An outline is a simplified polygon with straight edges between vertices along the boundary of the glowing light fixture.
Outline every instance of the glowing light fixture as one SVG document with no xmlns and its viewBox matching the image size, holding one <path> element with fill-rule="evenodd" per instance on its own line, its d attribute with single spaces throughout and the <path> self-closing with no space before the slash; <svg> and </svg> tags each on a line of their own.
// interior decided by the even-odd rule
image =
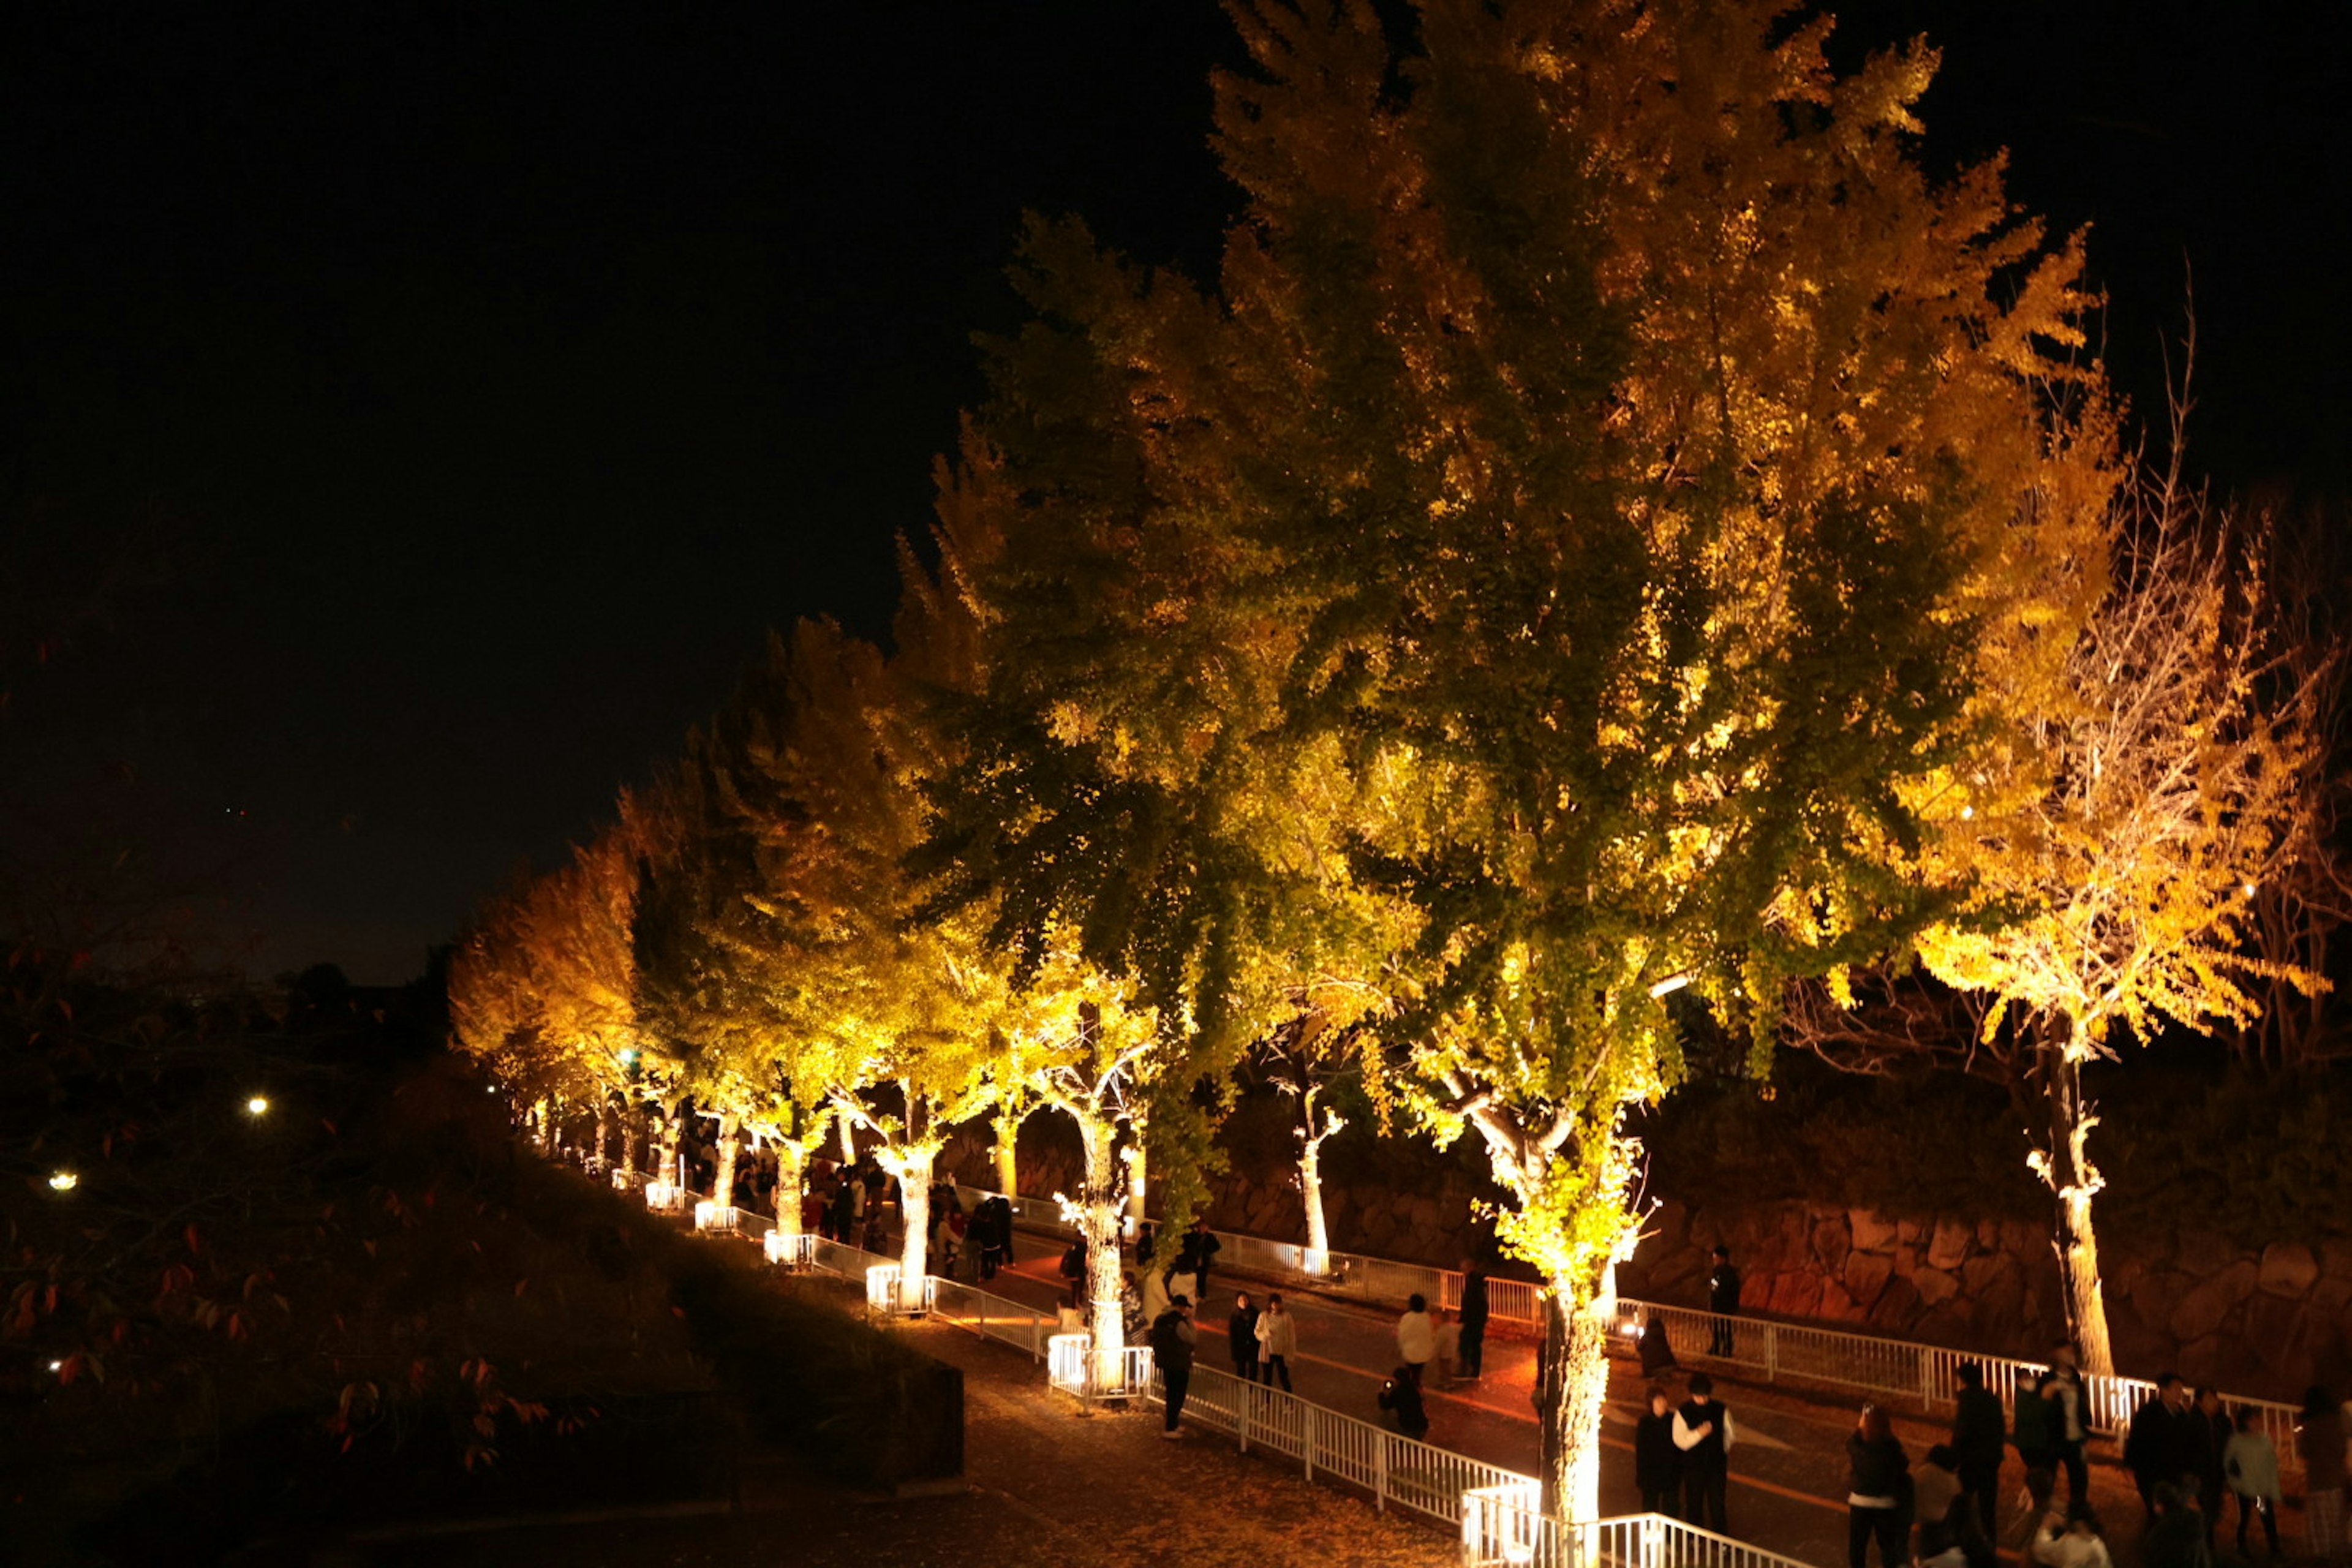
<svg viewBox="0 0 2352 1568">
<path fill-rule="evenodd" d="M 53 1360 L 48 1363 L 48 1370 L 54 1373 L 62 1372 L 64 1363 L 61 1360 Z"/>
<path fill-rule="evenodd" d="M 270 1101 L 265 1096 L 256 1095 L 247 1100 L 245 1108 L 249 1114 L 257 1118 L 267 1113 L 270 1108 Z"/>
<path fill-rule="evenodd" d="M 1688 985 L 1693 977 L 1686 972 L 1663 979 L 1650 987 L 1649 994 L 1653 999 L 1660 999 Z"/>
<path fill-rule="evenodd" d="M 72 1190 L 79 1185 L 79 1176 L 72 1172 L 60 1170 L 52 1173 L 48 1179 L 48 1184 L 54 1191 L 64 1192 Z"/>
</svg>

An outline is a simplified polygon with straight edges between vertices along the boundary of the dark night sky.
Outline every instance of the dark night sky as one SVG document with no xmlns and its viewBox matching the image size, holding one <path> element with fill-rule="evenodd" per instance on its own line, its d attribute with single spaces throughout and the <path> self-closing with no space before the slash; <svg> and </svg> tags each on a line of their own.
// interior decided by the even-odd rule
<svg viewBox="0 0 2352 1568">
<path fill-rule="evenodd" d="M 1227 26 L 1206 0 L 874 3 L 745 7 L 48 6 L 14 27 L 0 83 L 0 608 L 72 592 L 110 563 L 140 569 L 47 668 L 14 665 L 24 626 L 0 624 L 0 680 L 16 692 L 0 738 L 1 826 L 121 829 L 155 867 L 203 890 L 215 927 L 255 933 L 245 959 L 259 973 L 330 957 L 363 981 L 398 980 L 519 859 L 547 863 L 721 698 L 767 626 L 821 611 L 878 633 L 891 594 L 891 536 L 927 520 L 930 462 L 979 389 L 968 333 L 1013 320 L 1001 273 L 1024 208 L 1083 212 L 1109 240 L 1151 260 L 1205 264 L 1233 199 L 1207 155 L 1208 66 L 1234 53 Z M 2298 14 L 2273 8 L 1883 0 L 1843 11 L 1853 45 L 1926 31 L 1948 46 L 1945 76 L 1926 104 L 1937 161 L 2011 146 L 2015 195 L 2065 224 L 2091 221 L 2116 360 L 2143 400 L 2193 262 L 2202 342 L 2202 462 L 2224 481 L 2345 489 L 2352 327 L 2336 280 L 2352 237 L 2352 176 L 2333 52 Z"/>
</svg>

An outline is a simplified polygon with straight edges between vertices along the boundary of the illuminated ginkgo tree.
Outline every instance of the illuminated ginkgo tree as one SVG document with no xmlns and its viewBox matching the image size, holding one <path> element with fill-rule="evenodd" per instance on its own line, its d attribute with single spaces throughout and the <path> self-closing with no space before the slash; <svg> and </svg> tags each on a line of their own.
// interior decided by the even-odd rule
<svg viewBox="0 0 2352 1568">
<path fill-rule="evenodd" d="M 1953 847 L 1975 874 L 1981 918 L 1937 924 L 1918 945 L 1928 970 L 1951 985 L 1982 994 L 1986 1039 L 2009 1029 L 2023 1078 L 2040 1092 L 2042 1115 L 2031 1163 L 2053 1194 L 2070 1326 L 2088 1371 L 2114 1372 L 2092 1217 L 2102 1182 L 2087 1146 L 2098 1117 L 2083 1087 L 2083 1068 L 2173 1025 L 2192 1028 L 2250 1022 L 2261 990 L 2273 984 L 2318 994 L 2324 978 L 2263 954 L 2252 923 L 2263 883 L 2286 874 L 2317 806 L 2325 662 L 2292 656 L 2264 589 L 2267 531 L 2259 519 L 2221 512 L 2184 489 L 2176 468 L 2137 482 L 2119 508 L 2114 586 L 2074 648 L 2066 668 L 2066 700 L 2038 715 L 2033 730 L 2051 783 L 2027 807 L 1979 833 L 1971 820 Z"/>
<path fill-rule="evenodd" d="M 2081 342 L 2075 258 L 2013 218 L 1992 165 L 1934 186 L 1908 151 L 1933 55 L 1914 47 L 1836 77 L 1822 58 L 1826 20 L 1788 26 L 1776 5 L 1650 7 L 1423 5 L 1413 52 L 1401 53 L 1369 6 L 1244 12 L 1254 71 L 1218 83 L 1219 150 L 1246 197 L 1214 295 L 1103 256 L 1072 226 L 1034 231 L 1023 279 L 1038 319 L 994 355 L 995 395 L 972 424 L 950 500 L 999 517 L 1008 549 L 982 591 L 1004 626 L 943 847 L 998 899 L 1001 931 L 1034 944 L 1060 920 L 1216 1050 L 1269 1034 L 1318 983 L 1358 993 L 1376 1102 L 1446 1137 L 1475 1131 L 1514 1202 L 1497 1232 L 1549 1285 L 1543 1406 L 1547 1502 L 1570 1517 L 1593 1514 L 1613 1269 L 1639 1229 L 1630 1199 L 1640 1155 L 1622 1117 L 1678 1079 L 1677 992 L 1738 1032 L 1768 1021 L 1783 981 L 1883 952 L 1961 896 L 1925 855 L 1956 777 L 2011 724 L 1976 693 L 1991 659 L 2050 681 L 2095 591 L 2110 454 L 2096 374 L 2049 357 Z"/>
</svg>

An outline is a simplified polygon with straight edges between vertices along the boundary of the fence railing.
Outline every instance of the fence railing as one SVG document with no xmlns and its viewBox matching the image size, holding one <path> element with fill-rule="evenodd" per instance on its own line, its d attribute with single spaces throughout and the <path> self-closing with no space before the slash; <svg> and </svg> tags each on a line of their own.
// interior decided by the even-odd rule
<svg viewBox="0 0 2352 1568">
<path fill-rule="evenodd" d="M 1751 1380 L 1847 1389 L 1897 1399 L 1936 1415 L 1954 1407 L 1959 1365 L 1975 1362 L 2011 1417 L 2018 1391 L 2030 1392 L 2046 1363 L 1815 1326 L 1622 1298 L 1618 1308 L 1628 1336 L 1643 1323 L 1664 1323 L 1677 1360 L 1730 1369 Z M 1298 1280 L 1321 1291 L 1390 1304 L 1416 1293 L 1458 1310 L 1462 1273 L 1346 1253 L 1329 1253 L 1330 1273 L 1308 1278 L 1304 1246 L 1219 1231 L 1220 1264 Z M 2132 1415 L 2157 1390 L 2148 1379 L 2084 1374 L 2083 1420 L 2090 1433 L 2113 1438 L 2126 1432 Z M 2248 1412 L 2276 1449 L 2284 1473 L 2299 1477 L 2303 1469 L 2295 1441 L 2298 1408 L 2282 1402 L 2222 1394 L 2227 1406 Z M 1532 1282 L 1488 1278 L 1490 1316 L 1530 1323 L 1537 1319 L 1541 1288 Z M 1011 1198 L 1016 1223 L 1034 1230 L 1066 1236 L 1076 1234 L 1051 1199 Z M 645 1188 L 650 1206 L 677 1213 L 696 1203 L 691 1191 L 615 1171 L 610 1178 L 615 1185 Z M 863 1281 L 868 1266 L 896 1261 L 819 1238 L 814 1247 L 840 1253 L 837 1263 L 816 1259 L 812 1266 Z M 734 1228 L 750 1235 L 773 1222 L 737 1209 Z M 996 1193 L 960 1184 L 957 1191 L 967 1205 Z"/>
<path fill-rule="evenodd" d="M 1050 1387 L 1086 1400 L 1147 1398 L 1152 1386 L 1153 1352 L 1148 1345 L 1123 1345 L 1115 1363 L 1107 1370 L 1094 1349 L 1090 1333 L 1054 1332 L 1048 1339 L 1047 1366 Z"/>
<path fill-rule="evenodd" d="M 1181 1418 L 1203 1428 L 1233 1436 L 1240 1451 L 1256 1450 L 1298 1462 L 1307 1479 L 1336 1480 L 1364 1490 L 1383 1511 L 1391 1505 L 1454 1528 L 1460 1521 L 1464 1495 L 1472 1489 L 1517 1482 L 1534 1484 L 1530 1478 L 1391 1431 L 1263 1384 L 1255 1383 L 1195 1363 Z M 1164 1378 L 1155 1372 L 1151 1399 L 1164 1405 Z"/>
<path fill-rule="evenodd" d="M 1973 1362 L 2012 1420 L 2016 1396 L 2030 1394 L 2047 1363 L 1759 1318 L 1721 1314 L 1668 1304 L 1622 1299 L 1621 1321 L 1629 1339 L 1643 1325 L 1663 1324 L 1676 1360 L 1730 1368 L 1755 1381 L 1804 1383 L 1895 1397 L 1937 1414 L 1955 1407 L 1960 1365 Z M 2141 1378 L 2084 1374 L 2082 1418 L 2089 1433 L 2113 1437 L 2125 1432 L 2134 1413 L 2156 1393 L 2156 1384 Z M 2274 1446 L 2284 1471 L 2300 1475 L 2301 1464 L 2294 1442 L 2297 1409 L 2290 1404 L 2221 1394 L 2226 1406 L 2247 1411 Z"/>
<path fill-rule="evenodd" d="M 1612 1517 L 1570 1525 L 1541 1513 L 1538 1489 L 1530 1480 L 1474 1490 L 1463 1498 L 1462 1560 L 1466 1568 L 1538 1565 L 1541 1568 L 1805 1568 L 1796 1560 L 1655 1513 Z"/>
</svg>

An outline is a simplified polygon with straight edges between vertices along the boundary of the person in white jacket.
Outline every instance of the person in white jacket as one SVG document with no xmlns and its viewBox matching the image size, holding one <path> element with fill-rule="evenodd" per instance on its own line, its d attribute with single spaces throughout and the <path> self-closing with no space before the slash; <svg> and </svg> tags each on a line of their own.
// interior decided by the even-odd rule
<svg viewBox="0 0 2352 1568">
<path fill-rule="evenodd" d="M 1425 1299 L 1420 1293 L 1410 1296 L 1407 1311 L 1399 1319 L 1396 1332 L 1400 1356 L 1416 1388 L 1422 1385 L 1424 1366 L 1434 1357 L 1436 1346 L 1436 1326 L 1427 1310 Z"/>
<path fill-rule="evenodd" d="M 1287 1360 L 1297 1351 L 1296 1320 L 1286 1309 L 1280 1293 L 1270 1294 L 1266 1307 L 1260 1314 L 1255 1331 L 1261 1349 L 1265 1382 L 1271 1387 L 1277 1380 L 1285 1393 L 1293 1392 Z"/>
</svg>

